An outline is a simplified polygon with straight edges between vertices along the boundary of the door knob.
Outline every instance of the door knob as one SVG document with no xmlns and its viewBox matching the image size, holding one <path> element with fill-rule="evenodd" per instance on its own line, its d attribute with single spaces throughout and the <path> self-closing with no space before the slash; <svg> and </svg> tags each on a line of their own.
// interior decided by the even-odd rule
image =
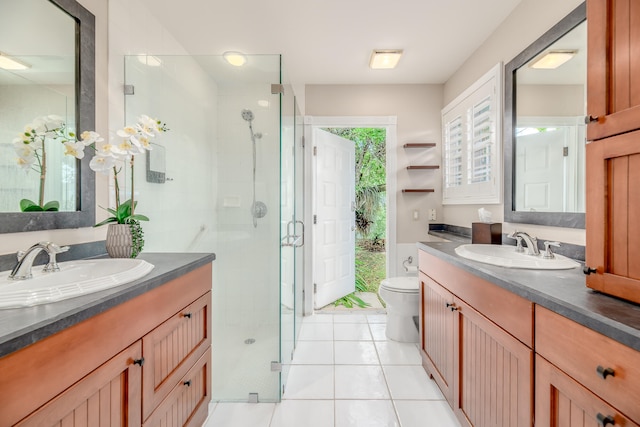
<svg viewBox="0 0 640 427">
<path fill-rule="evenodd" d="M 590 274 L 598 272 L 597 271 L 597 269 L 592 268 L 588 266 L 585 266 L 583 269 L 583 273 L 586 275 L 590 275 Z"/>
</svg>

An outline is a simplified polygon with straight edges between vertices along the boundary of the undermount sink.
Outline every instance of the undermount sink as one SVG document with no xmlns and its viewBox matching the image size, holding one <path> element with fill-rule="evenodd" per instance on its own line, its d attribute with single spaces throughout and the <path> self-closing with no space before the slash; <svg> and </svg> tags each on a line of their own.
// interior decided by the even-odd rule
<svg viewBox="0 0 640 427">
<path fill-rule="evenodd" d="M 14 280 L 8 278 L 10 271 L 0 272 L 0 309 L 27 307 L 42 304 L 68 299 L 104 290 L 131 282 L 145 276 L 155 267 L 146 261 L 137 259 L 95 259 L 59 262 L 60 272 L 42 272 L 42 266 L 33 266 L 32 271 L 33 278 L 25 280 Z"/>
<path fill-rule="evenodd" d="M 456 247 L 455 252 L 461 257 L 480 262 L 508 268 L 532 269 L 543 270 L 557 270 L 577 268 L 581 265 L 577 262 L 562 255 L 554 254 L 554 259 L 544 259 L 542 255 L 536 256 L 515 252 L 515 246 L 510 246 L 483 244 L 466 244 Z"/>
</svg>

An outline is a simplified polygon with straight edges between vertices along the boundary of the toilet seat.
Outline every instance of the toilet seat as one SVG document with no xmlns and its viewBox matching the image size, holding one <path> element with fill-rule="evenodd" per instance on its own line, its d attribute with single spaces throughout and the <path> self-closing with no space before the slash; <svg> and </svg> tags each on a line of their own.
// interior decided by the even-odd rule
<svg viewBox="0 0 640 427">
<path fill-rule="evenodd" d="M 419 282 L 417 277 L 394 277 L 385 279 L 381 282 L 380 287 L 381 288 L 391 292 L 406 293 L 419 293 Z"/>
</svg>

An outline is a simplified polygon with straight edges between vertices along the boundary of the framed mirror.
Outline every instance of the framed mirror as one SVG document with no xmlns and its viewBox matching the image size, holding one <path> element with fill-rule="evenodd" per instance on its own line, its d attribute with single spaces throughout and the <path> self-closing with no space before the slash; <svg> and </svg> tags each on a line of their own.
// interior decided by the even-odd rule
<svg viewBox="0 0 640 427">
<path fill-rule="evenodd" d="M 575 9 L 505 66 L 504 145 L 504 222 L 522 223 L 574 228 L 585 228 L 585 160 L 586 68 L 587 42 L 586 23 L 586 3 L 582 4 Z"/>
<path fill-rule="evenodd" d="M 75 0 L 0 0 L 0 7 L 3 12 L 0 18 L 0 57 L 8 58 L 20 65 L 0 66 L 0 140 L 0 149 L 3 155 L 0 161 L 0 193 L 3 204 L 0 209 L 0 233 L 23 232 L 50 229 L 87 227 L 95 224 L 95 177 L 89 166 L 91 155 L 85 156 L 81 161 L 50 149 L 46 159 L 47 184 L 41 192 L 48 192 L 47 200 L 57 200 L 61 206 L 57 212 L 20 212 L 20 201 L 28 191 L 29 199 L 38 200 L 38 184 L 32 185 L 34 179 L 38 182 L 39 172 L 22 170 L 15 163 L 17 156 L 13 148 L 13 140 L 24 131 L 24 127 L 41 117 L 55 114 L 65 122 L 67 129 L 79 135 L 82 131 L 95 129 L 95 17 Z"/>
</svg>

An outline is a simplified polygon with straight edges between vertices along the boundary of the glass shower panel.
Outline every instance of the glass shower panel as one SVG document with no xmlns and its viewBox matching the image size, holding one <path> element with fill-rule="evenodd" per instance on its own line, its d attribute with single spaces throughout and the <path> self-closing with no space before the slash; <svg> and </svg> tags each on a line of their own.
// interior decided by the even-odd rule
<svg viewBox="0 0 640 427">
<path fill-rule="evenodd" d="M 165 121 L 171 130 L 156 141 L 165 151 L 165 182 L 147 181 L 145 159 L 136 160 L 136 189 L 139 211 L 152 219 L 144 224 L 145 252 L 215 252 L 212 297 L 212 395 L 214 400 L 235 401 L 278 401 L 280 397 L 280 372 L 272 369 L 272 362 L 280 362 L 280 135 L 280 95 L 272 93 L 272 84 L 280 84 L 280 55 L 248 55 L 246 64 L 241 67 L 232 66 L 219 56 L 132 56 L 125 59 L 125 84 L 133 86 L 134 94 L 125 96 L 126 123 L 133 123 L 138 115 L 147 114 Z"/>
</svg>

